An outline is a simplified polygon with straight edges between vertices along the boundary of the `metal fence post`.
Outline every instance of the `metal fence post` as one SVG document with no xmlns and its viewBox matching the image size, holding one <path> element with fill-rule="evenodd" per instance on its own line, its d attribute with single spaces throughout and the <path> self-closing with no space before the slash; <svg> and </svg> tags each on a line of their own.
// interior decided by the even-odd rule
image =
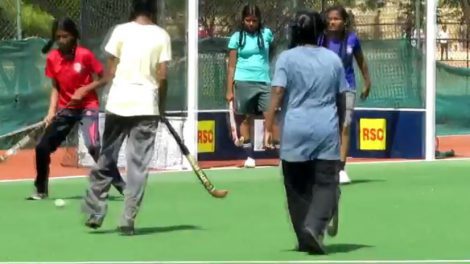
<svg viewBox="0 0 470 264">
<path fill-rule="evenodd" d="M 17 33 L 17 39 L 20 40 L 22 39 L 22 27 L 21 18 L 22 0 L 16 0 L 16 15 Z"/>
</svg>

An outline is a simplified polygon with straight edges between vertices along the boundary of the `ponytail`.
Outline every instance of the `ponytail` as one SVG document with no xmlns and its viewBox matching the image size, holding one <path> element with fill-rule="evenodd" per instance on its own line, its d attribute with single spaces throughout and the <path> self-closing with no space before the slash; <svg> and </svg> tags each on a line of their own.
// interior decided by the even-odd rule
<svg viewBox="0 0 470 264">
<path fill-rule="evenodd" d="M 54 44 L 54 40 L 52 39 L 50 39 L 43 47 L 41 51 L 43 54 L 47 54 L 51 49 Z"/>
</svg>

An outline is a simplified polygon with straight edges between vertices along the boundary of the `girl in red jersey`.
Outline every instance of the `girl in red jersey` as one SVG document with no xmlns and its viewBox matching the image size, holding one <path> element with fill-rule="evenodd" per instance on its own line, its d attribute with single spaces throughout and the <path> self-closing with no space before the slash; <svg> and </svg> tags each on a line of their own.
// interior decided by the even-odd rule
<svg viewBox="0 0 470 264">
<path fill-rule="evenodd" d="M 91 51 L 78 44 L 79 32 L 75 23 L 69 17 L 53 21 L 51 40 L 42 48 L 42 53 L 48 53 L 46 64 L 45 73 L 52 81 L 52 89 L 49 110 L 44 120 L 47 126 L 44 134 L 35 149 L 36 155 L 36 165 L 37 175 L 34 183 L 36 190 L 28 199 L 33 200 L 41 200 L 48 197 L 48 186 L 50 155 L 59 147 L 76 123 L 79 122 L 89 153 L 96 161 L 99 156 L 100 147 L 98 127 L 99 101 L 95 90 L 106 83 L 103 77 L 103 67 Z M 113 185 L 121 194 L 125 185 L 116 166 L 113 170 Z M 50 51 L 55 42 L 59 48 Z"/>
</svg>

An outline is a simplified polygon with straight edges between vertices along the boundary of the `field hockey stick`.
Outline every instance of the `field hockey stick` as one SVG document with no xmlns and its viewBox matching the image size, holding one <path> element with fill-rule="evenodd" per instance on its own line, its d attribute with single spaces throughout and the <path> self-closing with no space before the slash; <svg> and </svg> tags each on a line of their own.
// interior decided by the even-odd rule
<svg viewBox="0 0 470 264">
<path fill-rule="evenodd" d="M 183 154 L 187 159 L 196 175 L 204 187 L 213 197 L 218 198 L 223 198 L 227 195 L 228 191 L 226 190 L 220 190 L 216 189 L 214 185 L 210 181 L 205 173 L 199 166 L 194 158 L 190 153 L 187 147 L 183 142 L 181 138 L 173 127 L 170 123 L 167 118 L 163 117 L 162 121 L 167 127 L 173 137 L 178 145 Z"/>
<path fill-rule="evenodd" d="M 238 137 L 237 129 L 237 125 L 235 117 L 235 112 L 233 104 L 233 101 L 230 101 L 229 104 L 229 119 L 231 134 L 232 139 L 234 143 L 237 147 L 240 147 L 241 146 L 244 139 Z"/>
<path fill-rule="evenodd" d="M 29 128 L 33 128 L 32 129 L 27 135 L 23 137 L 16 143 L 11 147 L 2 155 L 0 155 L 0 163 L 4 162 L 12 156 L 16 154 L 19 150 L 26 146 L 31 140 L 37 136 L 36 133 L 42 129 L 46 126 L 46 122 L 45 121 L 41 121 L 37 123 L 29 127 Z M 66 109 L 67 108 L 62 109 L 56 113 L 54 118 L 56 117 Z"/>
</svg>

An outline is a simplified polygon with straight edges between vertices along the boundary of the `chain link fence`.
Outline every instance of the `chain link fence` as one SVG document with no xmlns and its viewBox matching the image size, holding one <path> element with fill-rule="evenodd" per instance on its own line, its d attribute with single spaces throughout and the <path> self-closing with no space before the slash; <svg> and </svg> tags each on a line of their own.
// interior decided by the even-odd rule
<svg viewBox="0 0 470 264">
<path fill-rule="evenodd" d="M 99 1 L 95 0 L 82 0 L 82 13 L 81 20 L 82 18 L 81 27 L 83 36 L 87 38 L 101 38 L 103 34 L 106 34 L 107 30 L 114 26 L 115 24 L 124 22 L 128 20 L 129 12 L 131 5 L 131 1 L 102 0 Z"/>
<path fill-rule="evenodd" d="M 357 30 L 359 35 L 366 39 L 375 39 L 398 38 L 401 34 L 402 25 L 398 18 L 404 8 L 395 9 L 391 8 L 381 10 L 379 4 L 375 3 L 381 1 L 372 1 L 373 3 L 368 5 L 360 4 L 349 6 L 347 8 L 352 19 L 352 26 Z M 249 1 L 258 5 L 262 12 L 264 24 L 272 29 L 276 36 L 285 36 L 287 26 L 295 11 L 302 9 L 312 9 L 318 11 L 323 11 L 329 7 L 334 5 L 353 1 L 313 0 L 292 0 L 288 1 L 282 0 L 273 1 L 260 0 L 258 1 Z M 240 16 L 242 7 L 246 4 L 246 1 L 214 0 L 201 0 L 200 5 L 201 24 L 206 28 L 210 36 L 217 37 L 226 36 L 238 29 L 241 22 Z"/>
<path fill-rule="evenodd" d="M 386 5 L 378 1 L 365 1 L 361 3 L 357 1 L 285 0 L 269 1 L 260 0 L 249 2 L 256 4 L 261 10 L 263 24 L 274 32 L 276 50 L 274 56 L 286 48 L 288 40 L 289 25 L 296 11 L 306 9 L 324 11 L 332 5 L 357 2 L 353 5 L 345 5 L 350 17 L 350 26 L 363 42 L 363 48 L 370 67 L 371 75 L 374 81 L 374 92 L 366 103 L 358 102 L 361 107 L 397 107 L 417 108 L 423 106 L 423 99 L 422 72 L 423 66 L 420 54 L 407 43 L 406 36 L 406 17 L 413 26 L 419 20 L 414 11 L 415 6 L 412 1 L 387 1 Z M 200 4 L 200 27 L 207 35 L 200 43 L 199 47 L 200 55 L 200 86 L 200 98 L 208 99 L 199 102 L 199 109 L 226 109 L 224 97 L 226 78 L 226 67 L 227 41 L 230 35 L 239 29 L 242 22 L 241 11 L 247 1 L 211 0 L 202 0 Z M 362 86 L 362 79 L 358 77 L 358 87 Z M 216 46 L 208 49 L 209 44 Z M 212 65 L 216 65 L 217 72 Z"/>
<path fill-rule="evenodd" d="M 366 1 L 334 0 L 254 0 L 250 1 L 238 0 L 199 0 L 200 26 L 204 28 L 210 37 L 226 37 L 240 26 L 240 19 L 241 8 L 248 2 L 257 4 L 263 12 L 263 23 L 272 29 L 276 36 L 280 37 L 285 36 L 288 23 L 296 9 L 310 9 L 321 11 L 335 4 L 345 4 L 351 16 L 351 25 L 361 39 L 397 39 L 407 34 L 416 23 L 415 1 L 385 1 L 370 0 Z M 128 20 L 131 0 L 0 0 L 0 39 L 16 39 L 19 31 L 23 37 L 37 36 L 42 37 L 49 37 L 50 21 L 54 18 L 67 16 L 73 18 L 79 25 L 84 39 L 101 39 L 113 25 Z M 171 35 L 184 39 L 185 31 L 185 0 L 156 0 L 159 7 L 159 23 L 172 30 Z M 17 8 L 18 2 L 21 6 L 21 20 L 17 19 Z M 420 18 L 425 13 L 421 10 Z"/>
<path fill-rule="evenodd" d="M 55 17 L 56 16 L 67 16 L 75 20 L 75 21 L 79 21 L 80 17 L 81 9 L 81 0 L 23 0 L 24 5 L 30 4 L 34 6 L 38 6 L 41 10 L 51 14 Z"/>
<path fill-rule="evenodd" d="M 17 17 L 18 17 L 17 0 L 2 0 L 0 3 L 0 40 L 10 39 L 14 39 L 18 37 L 18 29 L 17 24 L 18 26 Z"/>
<path fill-rule="evenodd" d="M 273 31 L 278 52 L 282 51 L 287 43 L 288 25 L 296 10 L 307 9 L 322 11 L 335 4 L 345 4 L 351 18 L 351 26 L 363 42 L 374 84 L 374 91 L 371 95 L 367 105 L 359 106 L 384 107 L 421 107 L 423 103 L 422 70 L 423 65 L 422 54 L 411 48 L 416 37 L 415 31 L 425 27 L 423 19 L 425 11 L 424 1 L 406 0 L 363 0 L 219 0 L 199 0 L 199 90 L 199 110 L 226 109 L 225 98 L 227 41 L 229 36 L 241 26 L 241 8 L 248 3 L 256 3 L 262 11 L 263 23 Z M 75 20 L 79 26 L 82 36 L 81 43 L 94 51 L 100 59 L 104 59 L 102 43 L 114 25 L 128 20 L 131 0 L 0 0 L 0 40 L 7 40 L 32 37 L 50 38 L 50 27 L 52 19 L 68 16 Z M 170 78 L 168 96 L 168 110 L 185 112 L 186 108 L 187 89 L 186 0 L 156 0 L 158 4 L 157 21 L 171 34 L 173 57 L 169 72 Z M 446 63 L 458 67 L 468 67 L 470 59 L 469 52 L 469 26 L 453 20 L 448 17 L 440 18 L 440 25 L 446 24 L 449 31 L 448 43 L 449 59 L 443 58 Z M 68 140 L 67 144 L 76 145 L 76 138 Z M 453 74 L 445 80 L 457 79 Z M 106 89 L 101 99 L 106 100 Z M 442 55 L 439 51 L 436 55 L 440 60 Z M 438 38 L 438 49 L 442 46 Z M 13 72 L 11 66 L 6 72 Z M 16 6 L 22 6 L 19 11 Z"/>
<path fill-rule="evenodd" d="M 127 21 L 131 0 L 1 0 L 0 5 L 0 39 L 15 39 L 19 29 L 24 37 L 34 36 L 47 37 L 51 19 L 67 16 L 72 18 L 79 24 L 84 38 L 98 38 L 107 33 L 108 29 L 117 23 Z M 353 18 L 353 24 L 361 37 L 368 39 L 395 38 L 401 35 L 402 25 L 398 17 L 405 8 L 404 4 L 397 5 L 398 11 L 393 11 L 394 7 L 381 10 L 376 2 L 381 1 L 364 1 L 376 3 L 367 5 L 358 1 L 310 0 L 258 0 L 256 1 L 248 1 L 256 4 L 261 8 L 265 24 L 271 28 L 276 35 L 281 36 L 285 33 L 286 27 L 295 10 L 308 8 L 320 11 L 334 4 L 356 2 L 361 3 L 347 6 Z M 241 8 L 248 2 L 241 0 L 200 0 L 200 10 L 201 26 L 205 27 L 211 37 L 225 37 L 238 28 L 240 24 L 240 17 Z M 186 9 L 184 0 L 158 0 L 159 10 L 159 22 L 175 29 L 180 37 L 184 33 Z M 21 3 L 21 23 L 18 23 L 16 9 L 17 3 Z M 393 2 L 404 3 L 409 1 L 389 1 Z"/>
<path fill-rule="evenodd" d="M 438 30 L 436 59 L 446 64 L 457 67 L 463 67 L 470 68 L 470 26 L 463 22 L 446 22 L 439 24 Z"/>
</svg>

